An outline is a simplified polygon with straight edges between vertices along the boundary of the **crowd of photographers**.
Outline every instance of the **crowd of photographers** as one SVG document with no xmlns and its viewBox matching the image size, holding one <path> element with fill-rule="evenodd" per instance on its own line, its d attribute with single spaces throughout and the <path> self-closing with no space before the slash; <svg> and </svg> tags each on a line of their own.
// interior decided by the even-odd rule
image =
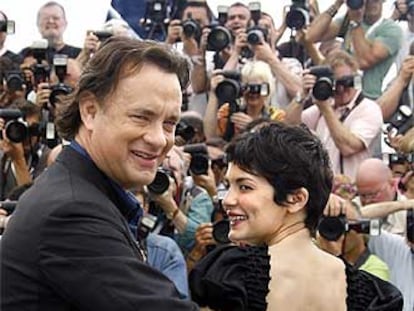
<svg viewBox="0 0 414 311">
<path fill-rule="evenodd" d="M 305 124 L 319 137 L 327 149 L 336 177 L 331 199 L 320 222 L 316 245 L 337 256 L 343 256 L 349 263 L 394 283 L 404 294 L 404 311 L 414 311 L 414 217 L 412 201 L 414 197 L 414 133 L 412 112 L 414 105 L 413 75 L 414 71 L 414 6 L 413 0 L 396 0 L 392 15 L 382 11 L 383 0 L 334 0 L 326 11 L 320 13 L 317 1 L 296 0 L 284 10 L 284 20 L 278 29 L 270 14 L 261 11 L 260 2 L 253 2 L 248 5 L 236 2 L 227 7 L 219 6 L 216 18 L 204 0 L 175 1 L 171 8 L 168 1 L 149 0 L 140 25 L 147 38 L 161 40 L 188 55 L 192 62 L 191 85 L 183 94 L 182 117 L 176 128 L 176 144 L 160 168 L 153 183 L 142 189 L 130 189 L 139 200 L 145 212 L 138 226 L 131 224 L 131 229 L 146 245 L 149 264 L 163 272 L 174 282 L 183 299 L 191 299 L 186 276 L 196 262 L 218 244 L 231 243 L 226 236 L 230 225 L 220 204 L 226 190 L 224 175 L 226 170 L 225 145 L 235 136 L 266 120 L 273 120 L 295 124 Z M 55 128 L 54 115 L 59 103 L 76 88 L 77 79 L 96 50 L 111 36 L 136 36 L 125 22 L 113 19 L 98 30 L 87 30 L 82 49 L 64 43 L 63 35 L 67 25 L 64 7 L 53 1 L 42 5 L 37 14 L 37 26 L 42 39 L 16 54 L 6 49 L 6 35 L 14 33 L 14 22 L 0 10 L 0 126 L 1 130 L 0 231 L 5 229 L 20 196 L 55 158 L 66 142 L 61 140 Z M 285 34 L 290 35 L 288 41 L 281 42 Z M 391 82 L 386 86 L 387 76 Z"/>
</svg>

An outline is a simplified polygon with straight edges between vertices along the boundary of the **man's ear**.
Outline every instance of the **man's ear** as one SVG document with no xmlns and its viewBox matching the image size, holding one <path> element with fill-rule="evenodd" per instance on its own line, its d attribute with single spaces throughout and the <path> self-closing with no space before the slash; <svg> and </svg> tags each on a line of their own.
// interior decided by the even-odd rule
<svg viewBox="0 0 414 311">
<path fill-rule="evenodd" d="M 305 208 L 309 198 L 309 193 L 307 189 L 303 187 L 301 187 L 293 192 L 293 193 L 287 195 L 286 201 L 287 205 L 286 207 L 289 213 L 296 213 Z"/>
<path fill-rule="evenodd" d="M 93 94 L 89 93 L 86 93 L 81 95 L 79 101 L 79 110 L 81 119 L 83 124 L 87 130 L 93 130 L 94 120 L 97 113 L 99 109 L 99 104 L 96 98 Z"/>
</svg>

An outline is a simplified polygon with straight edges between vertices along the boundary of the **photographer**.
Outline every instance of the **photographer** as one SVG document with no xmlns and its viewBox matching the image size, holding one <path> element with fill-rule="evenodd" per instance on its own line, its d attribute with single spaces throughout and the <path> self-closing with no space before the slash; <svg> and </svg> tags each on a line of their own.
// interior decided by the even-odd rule
<svg viewBox="0 0 414 311">
<path fill-rule="evenodd" d="M 390 18 L 400 23 L 403 32 L 402 37 L 402 43 L 396 58 L 395 62 L 397 70 L 400 70 L 404 60 L 409 53 L 410 48 L 409 48 L 414 39 L 414 0 L 394 0 L 394 10 Z"/>
<path fill-rule="evenodd" d="M 335 256 L 341 256 L 356 269 L 360 269 L 368 272 L 386 281 L 389 281 L 389 268 L 383 261 L 376 256 L 370 253 L 366 244 L 364 234 L 352 228 L 348 230 L 345 229 L 350 222 L 356 223 L 361 220 L 357 209 L 350 201 L 342 199 L 338 196 L 331 194 L 329 201 L 324 210 L 324 215 L 320 219 L 317 239 L 319 247 Z M 339 214 L 334 210 L 339 206 Z M 369 232 L 366 234 L 377 234 L 377 232 Z"/>
<path fill-rule="evenodd" d="M 40 109 L 29 102 L 23 102 L 20 106 L 20 110 L 13 110 L 20 113 L 24 118 L 25 124 L 18 119 L 5 120 L 5 117 L 0 118 L 0 127 L 2 131 L 1 149 L 2 153 L 2 164 L 1 168 L 3 173 L 0 178 L 0 185 L 1 189 L 0 196 L 3 201 L 10 191 L 17 186 L 29 183 L 45 169 L 49 150 L 47 147 L 40 142 Z M 9 133 L 19 134 L 15 137 L 8 137 L 7 132 L 7 128 L 15 127 L 15 129 Z M 14 124 L 9 122 L 15 122 Z"/>
<path fill-rule="evenodd" d="M 286 121 L 291 123 L 298 124 L 302 122 L 312 130 L 316 131 L 317 136 L 321 139 L 328 151 L 334 173 L 348 175 L 351 179 L 355 178 L 357 168 L 362 160 L 370 156 L 370 148 L 374 139 L 381 129 L 382 123 L 382 116 L 379 106 L 374 102 L 364 97 L 357 88 L 356 81 L 358 73 L 358 65 L 355 59 L 344 51 L 339 51 L 331 54 L 325 63 L 330 67 L 317 67 L 312 75 L 312 69 L 305 72 L 303 78 L 303 91 L 291 103 L 287 111 Z M 309 97 L 312 92 L 311 100 L 314 105 L 304 110 L 304 103 Z"/>
<path fill-rule="evenodd" d="M 10 106 L 17 100 L 25 98 L 27 88 L 25 84 L 23 74 L 15 64 L 7 57 L 0 57 L 0 107 L 4 108 Z"/>
<path fill-rule="evenodd" d="M 22 58 L 18 55 L 9 50 L 6 49 L 5 42 L 9 31 L 14 34 L 14 29 L 12 29 L 12 31 L 8 29 L 10 21 L 14 25 L 14 21 L 11 21 L 7 18 L 6 14 L 2 11 L 0 11 L 0 56 L 1 58 L 5 58 L 5 57 L 9 59 L 13 62 L 14 65 L 18 65 L 22 62 Z"/>
<path fill-rule="evenodd" d="M 47 60 L 51 64 L 54 54 L 63 54 L 68 55 L 69 58 L 76 58 L 82 49 L 65 43 L 63 39 L 63 34 L 66 29 L 67 23 L 64 7 L 55 1 L 50 1 L 41 6 L 37 14 L 37 27 L 42 38 L 47 40 L 48 44 L 47 51 Z M 19 53 L 24 56 L 29 48 L 25 48 Z"/>
<path fill-rule="evenodd" d="M 412 81 L 414 70 L 414 55 L 407 55 L 404 60 L 396 78 L 392 82 L 390 86 L 388 87 L 377 101 L 378 104 L 381 108 L 383 116 L 385 121 L 391 121 L 391 123 L 396 123 L 395 133 L 388 131 L 388 138 L 392 147 L 398 151 L 401 148 L 400 143 L 406 133 L 413 124 L 413 117 L 409 115 L 404 118 L 400 111 L 401 107 L 408 107 L 412 114 L 414 108 L 413 91 L 414 84 Z"/>
<path fill-rule="evenodd" d="M 207 174 L 210 187 L 203 188 L 194 184 L 190 180 L 190 184 L 186 184 L 189 179 L 185 179 L 187 168 L 185 163 L 184 154 L 175 146 L 170 152 L 164 162 L 163 167 L 171 172 L 171 175 L 175 178 L 170 178 L 168 189 L 163 193 L 150 193 L 152 199 L 163 211 L 167 219 L 171 222 L 174 227 L 175 231 L 174 237 L 181 248 L 185 256 L 190 252 L 194 245 L 195 232 L 199 224 L 210 221 L 214 208 L 211 196 L 214 196 L 215 187 L 214 180 L 214 176 L 210 168 Z M 210 194 L 206 189 L 214 191 Z"/>
<path fill-rule="evenodd" d="M 338 36 L 344 37 L 344 49 L 353 55 L 358 62 L 360 68 L 364 73 L 362 82 L 364 95 L 371 99 L 377 99 L 381 94 L 383 80 L 394 60 L 401 45 L 402 30 L 394 21 L 382 18 L 383 8 L 383 0 L 347 1 L 347 14 L 343 17 L 333 19 L 346 0 L 335 0 L 335 2 L 324 12 L 315 18 L 308 28 L 308 37 L 311 42 L 318 42 L 331 40 Z"/>
<path fill-rule="evenodd" d="M 284 116 L 284 112 L 276 108 L 270 107 L 270 101 L 274 88 L 272 73 L 270 67 L 267 63 L 260 61 L 253 61 L 245 64 L 242 69 L 240 76 L 236 73 L 234 77 L 225 78 L 226 71 L 216 71 L 211 78 L 211 90 L 204 120 L 204 124 L 206 135 L 208 139 L 219 136 L 229 141 L 233 135 L 238 133 L 247 126 L 247 124 L 256 119 L 264 117 L 275 120 L 282 120 Z M 232 91 L 228 93 L 228 86 Z M 239 81 L 233 79 L 235 78 L 239 79 Z"/>
</svg>

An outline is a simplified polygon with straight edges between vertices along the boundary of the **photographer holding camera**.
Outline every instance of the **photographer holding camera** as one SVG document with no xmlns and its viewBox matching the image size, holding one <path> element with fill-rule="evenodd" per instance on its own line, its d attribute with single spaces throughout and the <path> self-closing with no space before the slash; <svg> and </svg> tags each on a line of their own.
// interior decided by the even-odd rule
<svg viewBox="0 0 414 311">
<path fill-rule="evenodd" d="M 332 193 L 329 201 L 319 222 L 317 239 L 319 247 L 335 256 L 341 256 L 356 269 L 360 269 L 368 272 L 384 280 L 389 281 L 389 268 L 383 261 L 376 256 L 370 253 L 365 240 L 365 234 L 374 235 L 380 234 L 380 225 L 378 220 L 362 220 L 356 207 L 351 202 L 333 194 Z M 339 204 L 340 208 L 338 215 L 334 210 Z"/>
<path fill-rule="evenodd" d="M 236 134 L 246 127 L 249 122 L 262 117 L 277 120 L 282 120 L 284 116 L 284 111 L 270 106 L 270 100 L 274 90 L 273 77 L 270 66 L 266 63 L 262 61 L 252 61 L 245 64 L 240 73 L 231 71 L 215 71 L 211 79 L 211 90 L 204 120 L 204 124 L 206 135 L 208 139 L 219 136 L 228 141 Z"/>
<path fill-rule="evenodd" d="M 328 150 L 334 173 L 348 175 L 351 179 L 355 178 L 357 169 L 361 161 L 370 156 L 370 149 L 374 139 L 382 128 L 382 116 L 380 108 L 375 102 L 364 97 L 361 91 L 357 89 L 358 65 L 354 57 L 343 51 L 338 51 L 330 55 L 325 63 L 330 67 L 315 67 L 305 71 L 303 78 L 303 91 L 291 103 L 287 111 L 286 122 L 297 124 L 302 122 L 315 132 Z M 304 103 L 309 97 L 312 93 L 311 100 L 314 105 L 304 110 Z"/>
<path fill-rule="evenodd" d="M 6 14 L 2 11 L 0 11 L 0 56 L 1 58 L 6 57 L 11 60 L 14 64 L 19 66 L 22 61 L 22 57 L 17 54 L 16 54 L 11 51 L 6 49 L 5 42 L 8 34 L 10 33 L 14 33 L 14 28 L 15 24 L 14 21 L 9 20 Z"/>
<path fill-rule="evenodd" d="M 382 85 L 384 78 L 395 59 L 401 44 L 402 30 L 394 21 L 382 18 L 383 8 L 383 0 L 335 0 L 335 2 L 324 12 L 315 18 L 308 28 L 308 37 L 311 42 L 329 41 L 338 36 L 345 38 L 343 48 L 350 53 L 352 53 L 359 64 L 360 69 L 364 72 L 362 82 L 364 95 L 371 99 L 376 99 L 381 95 Z M 333 19 L 340 8 L 346 1 L 347 11 L 346 16 Z"/>
</svg>

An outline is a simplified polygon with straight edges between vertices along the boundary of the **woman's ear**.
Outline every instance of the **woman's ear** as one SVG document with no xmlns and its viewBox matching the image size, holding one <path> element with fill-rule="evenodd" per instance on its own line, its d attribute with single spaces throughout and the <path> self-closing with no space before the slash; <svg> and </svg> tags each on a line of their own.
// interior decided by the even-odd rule
<svg viewBox="0 0 414 311">
<path fill-rule="evenodd" d="M 96 98 L 93 94 L 87 93 L 88 94 L 83 94 L 80 96 L 79 103 L 79 110 L 81 119 L 83 124 L 87 130 L 93 130 L 93 127 L 95 116 L 99 108 L 99 104 Z"/>
<path fill-rule="evenodd" d="M 309 198 L 309 193 L 307 189 L 303 187 L 300 188 L 295 190 L 294 189 L 293 193 L 287 195 L 286 201 L 287 205 L 286 207 L 289 213 L 296 213 L 305 208 Z"/>
</svg>

